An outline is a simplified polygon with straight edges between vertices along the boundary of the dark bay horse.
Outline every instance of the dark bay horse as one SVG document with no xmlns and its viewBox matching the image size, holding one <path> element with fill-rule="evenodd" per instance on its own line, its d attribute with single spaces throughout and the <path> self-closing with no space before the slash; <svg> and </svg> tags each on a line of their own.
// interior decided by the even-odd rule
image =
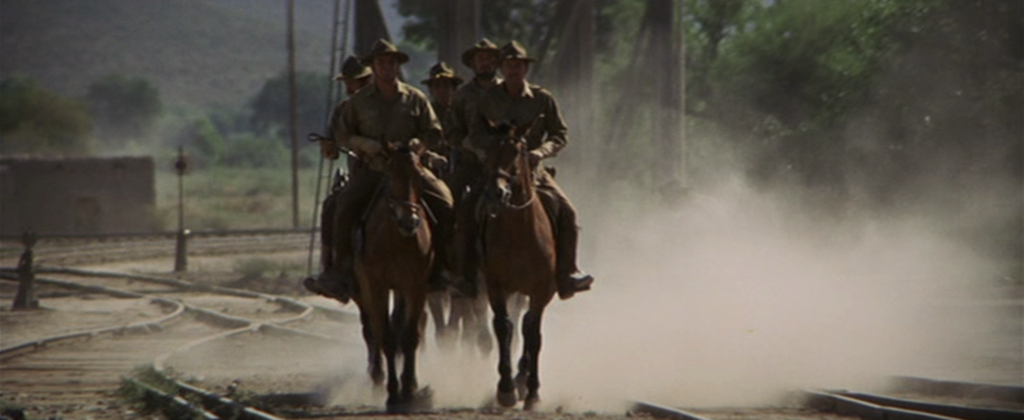
<svg viewBox="0 0 1024 420">
<path fill-rule="evenodd" d="M 425 150 L 422 144 L 415 140 L 399 146 L 388 143 L 385 149 L 388 157 L 383 185 L 371 204 L 364 229 L 365 240 L 362 249 L 356 253 L 355 268 L 358 281 L 358 300 L 362 319 L 369 330 L 363 333 L 370 351 L 371 375 L 374 369 L 374 358 L 382 349 L 387 367 L 387 407 L 389 411 L 403 412 L 413 409 L 422 402 L 417 398 L 416 351 L 420 341 L 421 325 L 427 291 L 427 278 L 434 258 L 427 209 L 422 199 L 423 189 L 423 169 L 419 155 Z M 397 371 L 395 356 L 401 353 L 403 364 L 400 380 Z M 393 295 L 394 308 L 389 308 L 389 299 Z"/>
<path fill-rule="evenodd" d="M 514 135 L 497 142 L 489 152 L 485 168 L 486 184 L 483 191 L 482 204 L 485 214 L 483 234 L 483 268 L 489 302 L 493 313 L 493 327 L 498 343 L 499 353 L 497 399 L 502 406 L 510 407 L 516 404 L 516 390 L 524 403 L 524 408 L 531 409 L 539 400 L 539 358 L 541 346 L 541 322 L 544 311 L 556 292 L 555 274 L 556 262 L 554 230 L 534 183 L 534 174 L 530 164 L 525 140 Z M 513 323 L 509 318 L 508 299 L 515 292 L 528 297 L 528 309 L 522 320 L 523 349 L 516 378 L 512 378 L 511 349 Z"/>
</svg>

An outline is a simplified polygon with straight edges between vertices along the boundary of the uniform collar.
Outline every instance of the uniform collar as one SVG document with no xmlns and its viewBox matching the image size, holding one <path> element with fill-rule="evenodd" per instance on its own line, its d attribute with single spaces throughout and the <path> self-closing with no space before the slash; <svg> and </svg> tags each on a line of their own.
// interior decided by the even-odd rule
<svg viewBox="0 0 1024 420">
<path fill-rule="evenodd" d="M 403 97 L 409 94 L 410 90 L 410 86 L 407 84 L 399 80 L 397 83 L 397 89 L 396 91 L 398 96 Z M 377 95 L 381 94 L 379 86 L 375 82 L 370 85 L 373 94 Z"/>
<path fill-rule="evenodd" d="M 520 97 L 534 98 L 534 92 L 529 82 L 524 80 L 524 85 L 523 90 Z M 503 81 L 498 85 L 503 89 L 501 90 L 507 94 L 507 95 L 512 96 L 505 87 L 507 82 Z"/>
</svg>

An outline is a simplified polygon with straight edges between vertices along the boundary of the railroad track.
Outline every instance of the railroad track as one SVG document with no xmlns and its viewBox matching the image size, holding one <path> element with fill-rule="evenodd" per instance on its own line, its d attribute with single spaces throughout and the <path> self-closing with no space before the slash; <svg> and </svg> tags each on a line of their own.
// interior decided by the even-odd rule
<svg viewBox="0 0 1024 420">
<path fill-rule="evenodd" d="M 91 418 L 95 420 L 137 417 L 139 413 L 123 401 L 120 392 L 142 393 L 152 400 L 163 400 L 167 418 L 380 418 L 383 398 L 378 395 L 363 399 L 367 404 L 327 400 L 337 388 L 366 387 L 362 347 L 355 313 L 290 297 L 199 284 L 166 277 L 46 267 L 38 272 L 39 293 L 50 310 L 7 314 L 6 322 L 37 322 L 37 328 L 5 328 L 0 343 L 0 391 L 4 401 L 30 408 L 30 418 Z M 642 417 L 706 420 L 786 419 L 829 420 L 845 418 L 886 419 L 936 419 L 1007 420 L 1024 418 L 1024 392 L 1021 387 L 939 381 L 921 378 L 899 378 L 884 395 L 844 390 L 799 390 L 799 403 L 784 407 L 720 409 L 678 407 L 666 402 L 635 401 L 627 413 L 608 415 L 592 413 L 538 413 L 530 418 L 620 419 Z M 243 247 L 243 254 L 277 251 L 307 241 L 309 237 L 295 233 L 295 239 L 212 238 L 204 245 L 228 254 L 233 246 Z M 502 411 L 484 406 L 447 409 L 423 413 L 434 418 L 490 418 L 503 416 Z M 50 257 L 67 262 L 85 254 L 55 249 Z M 100 254 L 125 249 L 124 245 L 97 244 L 89 252 Z M 73 315 L 79 329 L 61 329 L 61 320 Z M 13 282 L 0 282 L 4 295 L 12 295 Z M 95 312 L 93 306 L 113 309 Z"/>
<path fill-rule="evenodd" d="M 294 348 L 324 348 L 324 343 L 339 348 L 361 349 L 361 342 L 345 339 L 358 337 L 356 316 L 351 313 L 305 303 L 290 298 L 196 284 L 165 278 L 65 269 L 43 271 L 37 280 L 49 306 L 72 308 L 92 301 L 127 313 L 92 314 L 94 319 L 84 324 L 88 329 L 73 331 L 53 331 L 54 326 L 42 327 L 35 333 L 4 336 L 0 357 L 4 367 L 0 384 L 6 398 L 24 396 L 17 404 L 31 407 L 38 416 L 87 415 L 95 419 L 121 418 L 132 409 L 121 406 L 114 392 L 122 387 L 125 375 L 144 366 L 153 366 L 156 372 L 173 377 L 176 372 L 191 372 L 189 382 L 180 378 L 176 388 L 185 395 L 208 403 L 188 410 L 214 412 L 225 407 L 235 411 L 249 409 L 235 403 L 211 399 L 212 393 L 193 383 L 207 383 L 211 388 L 228 389 L 237 380 L 219 378 L 213 368 L 198 370 L 189 359 L 212 348 L 269 347 L 268 343 L 287 343 Z M 290 374 L 302 373 L 298 366 L 289 365 Z M 254 413 L 246 418 L 275 418 Z M 82 401 L 92 401 L 92 406 L 83 406 Z M 317 366 L 308 366 L 306 371 L 315 371 Z M 292 352 L 298 359 L 304 355 Z"/>
<path fill-rule="evenodd" d="M 95 235 L 41 237 L 34 249 L 35 259 L 39 264 L 57 267 L 69 267 L 165 257 L 174 259 L 177 237 L 172 233 L 155 234 Z M 295 230 L 257 230 L 253 231 L 203 231 L 190 233 L 187 237 L 187 256 L 204 256 L 238 254 L 254 254 L 292 250 L 308 250 L 311 233 Z M 0 242 L 0 260 L 6 266 L 15 265 L 23 249 L 13 237 Z"/>
</svg>

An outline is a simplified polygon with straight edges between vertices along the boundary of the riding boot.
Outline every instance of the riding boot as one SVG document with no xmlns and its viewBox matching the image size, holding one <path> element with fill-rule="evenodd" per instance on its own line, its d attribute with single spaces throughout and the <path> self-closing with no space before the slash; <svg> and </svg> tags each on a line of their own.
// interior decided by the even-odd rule
<svg viewBox="0 0 1024 420">
<path fill-rule="evenodd" d="M 565 300 L 573 297 L 575 293 L 590 290 L 594 278 L 590 275 L 579 270 L 576 262 L 579 228 L 575 222 L 575 214 L 571 209 L 563 208 L 559 210 L 558 225 L 558 232 L 556 240 L 556 281 L 557 289 L 560 299 Z"/>
<path fill-rule="evenodd" d="M 434 292 L 444 290 L 449 283 L 446 273 L 454 273 L 453 264 L 451 260 L 452 232 L 454 226 L 452 209 L 430 195 L 425 195 L 426 203 L 434 217 L 431 219 L 432 243 L 435 255 L 434 261 L 428 279 L 428 291 Z"/>
<path fill-rule="evenodd" d="M 336 209 L 333 213 L 333 228 L 330 235 L 334 250 L 329 263 L 324 265 L 324 269 L 318 276 L 305 279 L 303 283 L 309 291 L 335 299 L 344 304 L 348 302 L 355 293 L 356 280 L 354 269 L 353 233 L 358 219 L 361 215 L 379 180 L 379 176 L 367 171 L 354 173 L 346 189 L 341 192 L 336 202 Z"/>
</svg>

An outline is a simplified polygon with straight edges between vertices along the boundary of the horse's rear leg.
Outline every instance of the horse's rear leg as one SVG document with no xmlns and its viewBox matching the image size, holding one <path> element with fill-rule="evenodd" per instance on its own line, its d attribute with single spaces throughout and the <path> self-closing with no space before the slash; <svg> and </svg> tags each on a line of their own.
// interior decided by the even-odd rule
<svg viewBox="0 0 1024 420">
<path fill-rule="evenodd" d="M 500 377 L 497 392 L 497 400 L 500 405 L 506 407 L 514 406 L 517 402 L 515 390 L 515 384 L 512 377 L 511 346 L 512 324 L 508 317 L 505 297 L 497 297 L 492 294 L 490 301 L 494 317 L 492 322 L 499 349 L 499 357 L 498 370 Z"/>
</svg>

